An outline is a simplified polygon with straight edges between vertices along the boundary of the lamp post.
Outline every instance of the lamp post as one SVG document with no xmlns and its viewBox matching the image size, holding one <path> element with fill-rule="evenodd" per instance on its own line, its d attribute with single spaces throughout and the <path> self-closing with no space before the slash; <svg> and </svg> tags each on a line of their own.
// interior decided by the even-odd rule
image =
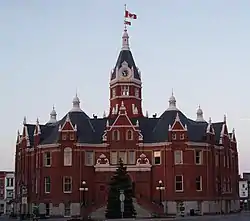
<svg viewBox="0 0 250 221">
<path fill-rule="evenodd" d="M 160 200 L 159 204 L 162 205 L 162 191 L 166 190 L 165 189 L 165 187 L 162 181 L 163 180 L 159 180 L 158 182 L 158 186 L 156 188 L 157 191 L 159 191 L 159 202 Z"/>
<path fill-rule="evenodd" d="M 88 190 L 87 184 L 86 181 L 82 181 L 81 186 L 79 189 L 79 190 L 81 194 L 80 211 L 82 219 L 84 220 L 84 211 L 86 204 L 85 194 Z"/>
</svg>

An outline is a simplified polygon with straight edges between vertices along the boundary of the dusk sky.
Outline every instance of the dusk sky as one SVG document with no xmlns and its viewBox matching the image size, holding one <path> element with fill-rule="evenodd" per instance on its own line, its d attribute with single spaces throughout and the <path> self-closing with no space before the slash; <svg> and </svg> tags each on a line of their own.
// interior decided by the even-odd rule
<svg viewBox="0 0 250 221">
<path fill-rule="evenodd" d="M 1 0 L 0 5 L 0 69 L 1 79 L 0 83 L 1 105 L 0 114 L 1 118 L 0 137 L 1 143 L 0 170 L 14 169 L 15 142 L 18 128 L 21 132 L 23 119 L 27 115 L 27 123 L 35 123 L 37 116 L 42 124 L 49 120 L 49 115 L 54 104 L 60 120 L 72 108 L 72 100 L 77 90 L 81 103 L 82 109 L 90 116 L 95 114 L 101 117 L 104 111 L 108 111 L 109 103 L 109 81 L 110 73 L 115 64 L 121 45 L 121 38 L 123 30 L 124 3 L 126 3 L 129 11 L 136 13 L 138 17 L 129 28 L 130 44 L 135 61 L 142 73 L 143 89 L 143 109 L 151 115 L 155 113 L 159 115 L 165 111 L 173 88 L 178 108 L 187 116 L 195 120 L 198 105 L 201 105 L 206 121 L 210 116 L 213 122 L 222 121 L 225 113 L 230 133 L 235 128 L 240 160 L 240 171 L 250 171 L 249 157 L 250 153 L 250 104 L 248 98 L 250 91 L 250 0 L 244 0 L 175 0 L 141 1 L 129 0 L 125 1 L 109 0 L 33 0 Z"/>
</svg>

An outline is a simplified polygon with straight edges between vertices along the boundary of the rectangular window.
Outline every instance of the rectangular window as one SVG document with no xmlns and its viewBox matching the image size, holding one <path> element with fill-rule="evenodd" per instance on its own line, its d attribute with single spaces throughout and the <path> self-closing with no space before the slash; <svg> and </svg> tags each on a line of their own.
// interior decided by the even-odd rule
<svg viewBox="0 0 250 221">
<path fill-rule="evenodd" d="M 85 165 L 88 166 L 93 166 L 94 164 L 94 152 L 92 151 L 85 151 Z"/>
<path fill-rule="evenodd" d="M 202 191 L 202 178 L 203 177 L 200 176 L 196 177 L 196 191 Z"/>
<path fill-rule="evenodd" d="M 174 152 L 174 158 L 175 164 L 183 164 L 183 152 L 181 150 L 177 150 L 175 151 Z"/>
<path fill-rule="evenodd" d="M 135 164 L 135 151 L 129 151 L 128 154 L 128 164 Z"/>
<path fill-rule="evenodd" d="M 200 150 L 196 150 L 195 153 L 195 164 L 197 165 L 201 165 L 202 163 L 202 151 Z"/>
<path fill-rule="evenodd" d="M 112 165 L 116 165 L 117 163 L 118 156 L 117 152 L 111 152 L 110 155 L 110 160 Z"/>
<path fill-rule="evenodd" d="M 153 154 L 153 161 L 154 165 L 160 165 L 161 163 L 161 151 L 154 151 Z"/>
<path fill-rule="evenodd" d="M 178 192 L 182 192 L 183 190 L 183 176 L 181 175 L 176 175 L 175 178 L 175 191 Z"/>
<path fill-rule="evenodd" d="M 51 165 L 51 152 L 45 152 L 44 155 L 44 166 L 46 167 L 50 167 Z"/>
<path fill-rule="evenodd" d="M 45 193 L 50 193 L 51 191 L 51 182 L 50 177 L 46 177 L 44 178 L 45 188 Z"/>
<path fill-rule="evenodd" d="M 128 96 L 129 94 L 129 86 L 122 86 L 122 96 Z"/>
<path fill-rule="evenodd" d="M 125 165 L 126 163 L 127 165 L 127 156 L 125 151 L 121 151 L 120 153 L 119 151 L 119 161 L 121 159 Z"/>
<path fill-rule="evenodd" d="M 67 176 L 63 178 L 63 189 L 64 193 L 71 193 L 72 191 L 72 177 L 69 177 Z"/>
</svg>

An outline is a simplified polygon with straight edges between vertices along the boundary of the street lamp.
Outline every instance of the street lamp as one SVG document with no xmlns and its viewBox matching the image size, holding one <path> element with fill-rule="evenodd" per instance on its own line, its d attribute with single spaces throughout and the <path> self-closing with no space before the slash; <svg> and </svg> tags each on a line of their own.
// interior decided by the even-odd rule
<svg viewBox="0 0 250 221">
<path fill-rule="evenodd" d="M 81 215 L 84 221 L 84 208 L 86 205 L 85 194 L 88 190 L 87 184 L 86 181 L 82 181 L 81 186 L 79 189 L 80 193 L 82 193 L 81 195 L 82 199 L 81 197 L 81 202 L 80 202 L 81 204 L 80 209 Z"/>
<path fill-rule="evenodd" d="M 160 205 L 162 205 L 162 191 L 166 190 L 165 189 L 164 185 L 162 181 L 163 180 L 159 180 L 158 182 L 158 186 L 156 188 L 157 191 L 159 191 L 159 195 L 160 201 L 159 199 L 160 203 L 159 201 Z"/>
</svg>

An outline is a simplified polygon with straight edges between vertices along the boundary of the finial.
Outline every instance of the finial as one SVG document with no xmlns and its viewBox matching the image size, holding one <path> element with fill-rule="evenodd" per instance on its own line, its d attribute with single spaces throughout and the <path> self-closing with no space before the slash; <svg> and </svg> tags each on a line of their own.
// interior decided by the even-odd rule
<svg viewBox="0 0 250 221">
<path fill-rule="evenodd" d="M 198 109 L 201 109 L 200 104 L 198 105 Z"/>
<path fill-rule="evenodd" d="M 38 116 L 36 121 L 37 125 L 39 125 L 39 121 Z"/>
<path fill-rule="evenodd" d="M 139 121 L 137 119 L 136 123 L 136 127 L 139 127 Z"/>
<path fill-rule="evenodd" d="M 171 95 L 174 96 L 174 91 L 172 87 L 172 91 Z"/>
<path fill-rule="evenodd" d="M 148 112 L 149 111 L 146 111 L 146 115 L 147 119 L 149 115 Z"/>
<path fill-rule="evenodd" d="M 103 117 L 104 118 L 106 118 L 106 112 L 104 110 Z"/>
<path fill-rule="evenodd" d="M 212 124 L 212 120 L 210 116 L 209 118 L 209 124 L 211 125 Z"/>
<path fill-rule="evenodd" d="M 69 112 L 66 117 L 66 122 L 70 122 L 70 119 Z"/>
<path fill-rule="evenodd" d="M 26 116 L 24 116 L 23 125 L 25 125 L 27 123 Z"/>
<path fill-rule="evenodd" d="M 226 115 L 224 113 L 224 123 L 226 123 Z"/>
</svg>

